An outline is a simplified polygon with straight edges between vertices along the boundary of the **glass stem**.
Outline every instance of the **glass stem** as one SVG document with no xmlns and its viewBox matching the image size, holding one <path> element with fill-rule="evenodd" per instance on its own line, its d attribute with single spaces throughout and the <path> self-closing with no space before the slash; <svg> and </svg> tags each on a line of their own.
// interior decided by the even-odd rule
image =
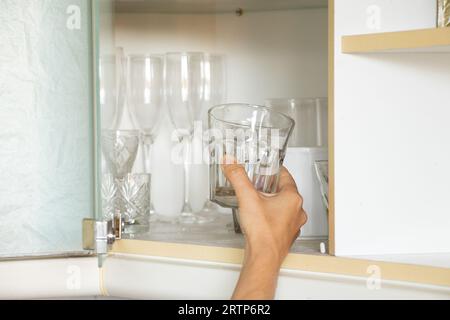
<svg viewBox="0 0 450 320">
<path fill-rule="evenodd" d="M 142 157 L 143 157 L 142 161 L 143 169 L 144 173 L 149 174 L 151 178 L 150 183 L 150 187 L 152 186 L 153 174 L 152 161 L 151 156 L 152 158 L 152 149 L 154 141 L 152 135 L 147 133 L 143 132 L 141 137 Z M 152 216 L 155 212 L 153 205 L 153 201 L 151 195 L 150 198 L 150 213 Z"/>
<path fill-rule="evenodd" d="M 189 214 L 192 213 L 192 209 L 189 202 L 190 188 L 190 172 L 191 140 L 192 136 L 187 136 L 182 139 L 182 140 L 185 145 L 184 152 L 185 159 L 184 160 L 184 203 L 182 213 L 187 214 L 185 213 Z"/>
<path fill-rule="evenodd" d="M 145 173 L 153 174 L 152 173 L 152 167 L 151 154 L 153 143 L 153 139 L 151 135 L 149 134 L 144 134 L 143 144 L 144 150 L 143 154 L 144 158 L 144 169 Z"/>
</svg>

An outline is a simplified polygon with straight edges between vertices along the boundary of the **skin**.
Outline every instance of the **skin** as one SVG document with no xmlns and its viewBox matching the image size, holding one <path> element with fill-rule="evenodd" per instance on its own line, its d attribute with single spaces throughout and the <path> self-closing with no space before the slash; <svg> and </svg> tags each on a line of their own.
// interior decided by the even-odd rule
<svg viewBox="0 0 450 320">
<path fill-rule="evenodd" d="M 297 189 L 296 183 L 286 168 L 282 168 L 279 181 L 279 192 L 274 195 L 263 194 L 255 190 L 244 169 L 240 164 L 227 164 L 222 166 L 225 175 L 235 189 L 239 205 L 240 223 L 246 239 L 244 261 L 239 280 L 232 297 L 233 300 L 265 300 L 274 299 L 279 271 L 293 243 L 298 236 L 301 228 L 307 221 L 307 216 L 303 208 L 303 200 Z"/>
</svg>

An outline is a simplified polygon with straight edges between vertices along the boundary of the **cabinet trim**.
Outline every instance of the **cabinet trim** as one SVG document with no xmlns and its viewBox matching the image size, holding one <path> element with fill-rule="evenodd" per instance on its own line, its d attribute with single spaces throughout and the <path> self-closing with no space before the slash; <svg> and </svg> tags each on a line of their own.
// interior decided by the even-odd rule
<svg viewBox="0 0 450 320">
<path fill-rule="evenodd" d="M 335 165 L 334 156 L 335 151 L 334 140 L 334 73 L 335 51 L 335 38 L 334 17 L 335 13 L 334 6 L 334 0 L 329 0 L 328 9 L 328 53 L 328 101 L 328 140 L 329 156 L 328 154 L 329 162 L 329 178 L 328 185 L 329 189 L 328 194 L 329 199 L 328 218 L 328 228 L 329 232 L 328 236 L 329 240 L 329 252 L 331 255 L 335 255 L 335 178 L 334 163 Z"/>
<path fill-rule="evenodd" d="M 406 52 L 411 51 L 411 52 L 420 50 L 434 52 L 450 52 L 450 28 L 433 28 L 429 29 L 424 29 L 407 31 L 369 34 L 345 36 L 342 37 L 342 53 L 362 53 L 398 51 Z"/>
<path fill-rule="evenodd" d="M 376 261 L 355 259 L 321 255 L 295 254 L 289 254 L 283 264 L 282 268 L 288 269 L 333 274 L 347 275 L 352 276 L 367 277 L 371 276 L 370 268 L 374 266 L 379 268 L 382 280 L 390 280 L 450 287 L 450 269 L 428 266 Z M 170 243 L 154 242 L 138 240 L 120 240 L 115 243 L 112 249 L 112 253 L 131 254 L 145 256 L 151 256 L 191 260 L 215 262 L 233 264 L 241 264 L 244 256 L 244 249 L 215 247 Z"/>
</svg>

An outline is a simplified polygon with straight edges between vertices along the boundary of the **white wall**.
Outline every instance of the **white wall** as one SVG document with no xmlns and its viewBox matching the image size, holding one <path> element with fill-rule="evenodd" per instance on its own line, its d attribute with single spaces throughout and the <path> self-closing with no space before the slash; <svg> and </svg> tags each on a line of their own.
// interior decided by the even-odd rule
<svg viewBox="0 0 450 320">
<path fill-rule="evenodd" d="M 127 53 L 164 53 L 170 51 L 199 51 L 214 52 L 225 55 L 227 59 L 229 81 L 228 86 L 229 100 L 233 101 L 263 104 L 266 97 L 327 96 L 327 9 L 315 9 L 313 10 L 302 10 L 244 13 L 241 17 L 231 14 L 205 15 L 137 14 L 117 14 L 116 19 L 116 45 L 124 47 Z"/>
<path fill-rule="evenodd" d="M 301 10 L 245 13 L 240 18 L 233 14 L 221 14 L 215 15 L 195 14 L 116 14 L 116 45 L 123 47 L 128 54 L 137 53 L 161 53 L 179 51 L 200 51 L 211 52 L 225 55 L 227 60 L 228 92 L 228 102 L 243 102 L 261 104 L 268 98 L 284 97 L 327 96 L 327 9 Z M 154 164 L 152 190 L 156 210 L 166 214 L 175 214 L 182 208 L 182 167 L 171 164 L 167 158 L 170 154 L 170 140 L 171 126 L 165 118 L 154 151 Z M 194 208 L 199 210 L 208 193 L 206 170 L 198 169 L 193 184 L 192 200 Z M 122 124 L 123 128 L 131 126 L 125 118 Z"/>
<path fill-rule="evenodd" d="M 410 29 L 433 27 L 433 1 L 428 1 L 429 8 L 423 6 L 423 1 L 414 1 L 419 7 L 409 7 L 408 18 L 400 24 L 389 21 L 384 15 L 403 15 L 400 2 L 412 4 L 409 0 L 396 0 L 398 7 L 389 9 L 386 5 L 394 3 L 381 0 L 335 0 L 335 170 L 336 210 L 335 215 L 336 255 L 445 252 L 450 250 L 450 210 L 448 205 L 450 173 L 450 127 L 447 122 L 450 117 L 450 104 L 447 97 L 450 83 L 450 63 L 449 54 L 374 54 L 354 55 L 342 54 L 340 44 L 342 35 L 369 32 L 365 23 L 368 17 L 366 9 L 369 5 L 378 4 L 381 9 L 381 30 Z"/>
</svg>

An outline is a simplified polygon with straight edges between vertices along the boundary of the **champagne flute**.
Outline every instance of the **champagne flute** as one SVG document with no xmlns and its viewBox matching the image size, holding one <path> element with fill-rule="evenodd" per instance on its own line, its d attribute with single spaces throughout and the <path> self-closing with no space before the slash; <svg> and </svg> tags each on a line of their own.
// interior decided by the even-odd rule
<svg viewBox="0 0 450 320">
<path fill-rule="evenodd" d="M 140 141 L 143 159 L 142 158 L 143 170 L 146 173 L 151 173 L 151 150 L 157 131 L 157 126 L 160 118 L 163 96 L 163 57 L 155 55 L 130 55 L 128 61 L 128 102 L 130 110 L 130 117 L 133 123 L 141 132 Z M 150 201 L 150 205 L 151 219 L 155 218 L 153 207 Z"/>
<path fill-rule="evenodd" d="M 205 56 L 205 66 L 204 70 L 205 76 L 205 102 L 199 118 L 202 122 L 204 129 L 208 129 L 208 110 L 214 106 L 225 103 L 226 89 L 226 70 L 225 57 L 217 54 L 209 54 Z M 202 217 L 203 222 L 209 222 L 215 220 L 219 211 L 219 206 L 215 203 L 209 200 L 209 193 L 201 210 L 196 214 Z M 204 170 L 209 175 L 209 164 L 201 164 L 205 167 Z M 207 145 L 203 147 L 207 147 Z"/>
<path fill-rule="evenodd" d="M 99 59 L 99 97 L 101 116 L 101 128 L 104 130 L 114 130 L 119 126 L 123 110 L 125 97 L 125 76 L 123 62 L 123 49 L 117 47 L 114 54 L 104 54 Z"/>
<path fill-rule="evenodd" d="M 166 87 L 166 99 L 169 112 L 169 116 L 178 136 L 180 143 L 184 144 L 184 202 L 179 221 L 184 224 L 201 223 L 202 218 L 194 214 L 189 200 L 190 168 L 191 149 L 194 127 L 194 122 L 204 107 L 205 91 L 205 55 L 202 53 L 166 53 L 166 69 L 165 73 Z"/>
</svg>

